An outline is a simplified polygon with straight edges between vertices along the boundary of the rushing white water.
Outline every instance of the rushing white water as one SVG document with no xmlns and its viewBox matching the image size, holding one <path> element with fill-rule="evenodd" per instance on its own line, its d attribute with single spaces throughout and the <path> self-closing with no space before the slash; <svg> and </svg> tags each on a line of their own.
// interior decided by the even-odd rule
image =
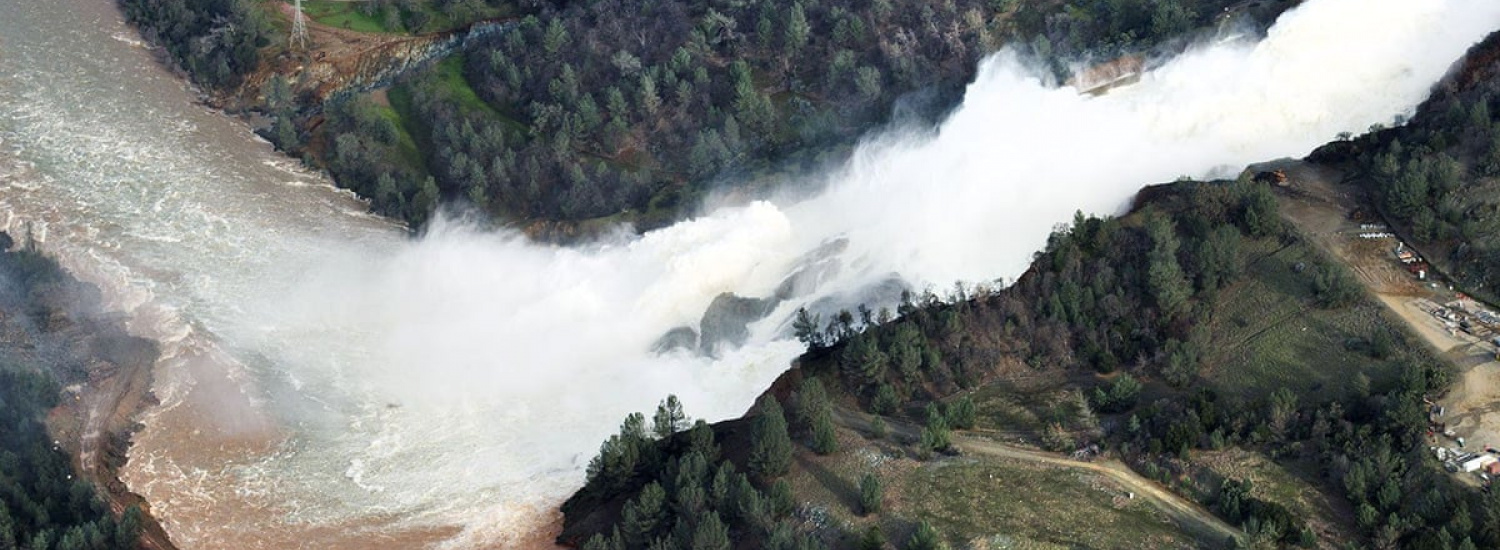
<svg viewBox="0 0 1500 550">
<path fill-rule="evenodd" d="M 420 240 L 408 241 L 314 176 L 290 169 L 236 123 L 189 105 L 187 95 L 150 61 L 106 1 L 0 2 L 0 207 L 14 228 L 31 221 L 69 268 L 108 289 L 114 307 L 132 314 L 134 330 L 163 341 L 167 355 L 157 368 L 159 405 L 148 414 L 125 474 L 184 548 L 360 547 L 445 542 L 449 547 L 513 546 L 582 480 L 582 467 L 621 417 L 676 392 L 695 416 L 736 417 L 800 350 L 783 326 L 796 306 L 825 298 L 848 303 L 893 274 L 915 287 L 1015 277 L 1052 228 L 1076 211 L 1115 213 L 1141 185 L 1179 177 L 1233 174 L 1248 162 L 1304 154 L 1344 130 L 1357 132 L 1411 110 L 1462 51 L 1500 25 L 1500 3 L 1489 0 L 1313 0 L 1283 17 L 1260 44 L 1222 44 L 1183 55 L 1128 87 L 1098 98 L 1046 86 L 1012 56 L 1002 53 L 986 61 L 960 108 L 937 131 L 871 137 L 847 166 L 827 176 L 826 192 L 807 200 L 726 208 L 643 236 L 576 248 L 543 247 L 517 236 L 440 223 Z M 768 297 L 808 252 L 838 237 L 848 242 L 834 260 L 842 268 L 752 327 L 748 344 L 711 360 L 686 352 L 652 354 L 651 343 L 674 326 L 694 326 L 719 292 Z"/>
</svg>

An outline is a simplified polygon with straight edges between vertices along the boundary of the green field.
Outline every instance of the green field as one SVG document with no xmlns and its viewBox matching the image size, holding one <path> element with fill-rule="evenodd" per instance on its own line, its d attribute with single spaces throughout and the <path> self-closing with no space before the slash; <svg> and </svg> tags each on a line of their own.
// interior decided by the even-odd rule
<svg viewBox="0 0 1500 550">
<path fill-rule="evenodd" d="M 1197 548 L 1199 542 L 1146 500 L 1128 498 L 1127 491 L 1112 480 L 1084 470 L 983 455 L 920 461 L 891 437 L 877 440 L 840 428 L 839 451 L 826 457 L 800 453 L 788 478 L 804 507 L 817 522 L 841 534 L 852 549 L 856 537 L 877 524 L 896 548 L 901 548 L 918 521 L 928 521 L 956 548 L 1050 549 Z M 883 511 L 863 517 L 859 515 L 858 480 L 867 473 L 876 475 L 884 487 Z"/>
<path fill-rule="evenodd" d="M 418 34 L 444 31 L 462 27 L 476 21 L 500 18 L 512 15 L 517 11 L 510 3 L 493 6 L 481 3 L 466 3 L 465 11 L 458 17 L 440 11 L 430 2 L 411 2 L 411 10 L 404 10 L 392 5 L 383 6 L 367 15 L 362 9 L 363 2 L 331 0 L 303 0 L 303 12 L 317 22 L 328 26 L 361 32 Z M 422 22 L 417 28 L 407 28 L 414 21 Z"/>
<path fill-rule="evenodd" d="M 403 28 L 388 28 L 383 22 L 383 12 L 377 12 L 372 15 L 366 15 L 359 10 L 361 3 L 330 0 L 304 0 L 303 5 L 303 12 L 315 21 L 328 26 L 361 32 L 378 33 L 405 32 Z"/>
<path fill-rule="evenodd" d="M 392 122 L 398 130 L 398 138 L 397 147 L 403 160 L 412 166 L 421 167 L 425 165 L 423 156 L 413 135 L 412 129 L 407 124 L 408 118 L 395 108 L 395 101 L 392 97 L 392 106 L 374 104 L 373 109 L 382 117 Z"/>
<path fill-rule="evenodd" d="M 1202 451 L 1195 453 L 1192 461 L 1221 478 L 1245 480 L 1253 483 L 1252 496 L 1284 506 L 1296 516 L 1304 519 L 1325 541 L 1354 540 L 1353 513 L 1348 502 L 1319 489 L 1316 478 L 1316 465 L 1307 463 L 1284 464 L 1271 460 L 1260 453 L 1236 448 L 1220 451 Z"/>
<path fill-rule="evenodd" d="M 1143 499 L 1129 499 L 1126 491 L 1108 479 L 1090 472 L 1016 461 L 987 458 L 983 460 L 959 459 L 927 463 L 904 480 L 902 498 L 914 516 L 929 520 L 941 533 L 948 534 L 953 548 L 968 548 L 976 541 L 993 548 L 1113 549 L 1118 548 L 1197 548 L 1201 542 L 1181 531 L 1171 520 Z"/>
<path fill-rule="evenodd" d="M 1393 362 L 1376 359 L 1350 343 L 1363 341 L 1377 330 L 1392 330 L 1379 305 L 1366 301 L 1334 310 L 1315 306 L 1311 289 L 1312 270 L 1325 259 L 1308 245 L 1300 242 L 1284 247 L 1272 240 L 1246 242 L 1246 252 L 1254 261 L 1247 265 L 1246 278 L 1219 293 L 1215 303 L 1203 376 L 1218 390 L 1254 397 L 1264 395 L 1282 386 L 1299 393 L 1334 398 L 1347 395 L 1357 374 L 1361 373 L 1377 384 L 1395 374 Z M 1300 274 L 1295 267 L 1300 263 L 1306 268 Z"/>
</svg>

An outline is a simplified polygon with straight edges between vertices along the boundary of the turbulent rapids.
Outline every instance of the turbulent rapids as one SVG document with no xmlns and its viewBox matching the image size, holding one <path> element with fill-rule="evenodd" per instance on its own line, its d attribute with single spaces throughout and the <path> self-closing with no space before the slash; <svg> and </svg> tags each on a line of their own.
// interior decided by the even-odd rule
<svg viewBox="0 0 1500 550">
<path fill-rule="evenodd" d="M 444 220 L 414 241 L 320 179 L 279 158 L 238 123 L 192 105 L 190 93 L 151 60 L 107 1 L 0 2 L 0 218 L 15 232 L 28 225 L 72 272 L 105 288 L 112 307 L 129 315 L 132 330 L 164 343 L 155 390 L 162 403 L 148 412 L 124 475 L 183 548 L 369 547 L 382 545 L 513 546 L 551 521 L 551 509 L 582 482 L 584 464 L 622 417 L 675 392 L 695 417 L 737 417 L 800 350 L 786 326 L 796 307 L 833 308 L 891 299 L 901 285 L 916 289 L 1019 276 L 1052 227 L 1075 212 L 1116 213 L 1141 185 L 1180 177 L 1231 176 L 1249 162 L 1301 154 L 1345 131 L 1357 132 L 1410 111 L 1466 48 L 1500 25 L 1500 4 L 1489 0 L 1311 0 L 1283 17 L 1260 43 L 1229 42 L 1191 51 L 1103 97 L 1048 85 L 1015 56 L 1002 52 L 984 62 L 961 107 L 939 128 L 869 137 L 847 165 L 825 176 L 818 197 L 727 207 L 652 233 L 570 248 L 535 245 L 517 234 L 486 232 Z M 714 299 L 725 292 L 754 298 L 785 297 L 743 331 L 744 346 L 654 352 L 654 343 L 677 327 L 696 327 Z"/>
</svg>

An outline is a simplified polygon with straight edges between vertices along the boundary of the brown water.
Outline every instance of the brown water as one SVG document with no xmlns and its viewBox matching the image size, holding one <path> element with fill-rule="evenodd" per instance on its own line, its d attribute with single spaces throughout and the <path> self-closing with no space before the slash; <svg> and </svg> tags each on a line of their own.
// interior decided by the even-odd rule
<svg viewBox="0 0 1500 550">
<path fill-rule="evenodd" d="M 163 405 L 149 413 L 122 477 L 133 490 L 146 496 L 176 543 L 185 548 L 265 548 L 330 547 L 361 533 L 350 548 L 434 540 L 455 528 L 408 526 L 392 528 L 390 515 L 347 513 L 348 521 L 299 524 L 299 507 L 334 509 L 318 503 L 287 502 L 271 489 L 284 481 L 256 473 L 264 462 L 294 451 L 296 430 L 262 406 L 285 381 L 267 373 L 267 357 L 226 345 L 214 332 L 234 324 L 243 309 L 224 297 L 263 293 L 290 284 L 297 274 L 286 267 L 312 265 L 331 248 L 392 247 L 403 238 L 395 226 L 365 213 L 365 205 L 275 153 L 237 121 L 195 105 L 193 92 L 156 62 L 112 2 L 97 0 L 2 0 L 0 8 L 0 210 L 6 228 L 18 236 L 30 230 L 77 275 L 104 288 L 112 309 L 129 312 L 132 332 L 161 341 L 166 356 L 158 366 L 156 392 Z"/>
</svg>

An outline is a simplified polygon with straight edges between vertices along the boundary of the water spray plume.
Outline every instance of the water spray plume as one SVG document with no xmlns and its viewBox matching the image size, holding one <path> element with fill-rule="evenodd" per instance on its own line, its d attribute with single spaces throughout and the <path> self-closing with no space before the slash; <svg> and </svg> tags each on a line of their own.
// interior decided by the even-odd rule
<svg viewBox="0 0 1500 550">
<path fill-rule="evenodd" d="M 1192 50 L 1141 76 L 1139 83 L 1097 97 L 1050 85 L 1013 52 L 999 52 L 983 62 L 960 107 L 936 129 L 888 132 L 866 138 L 847 164 L 825 175 L 817 196 L 727 207 L 641 236 L 572 247 L 538 245 L 515 233 L 482 231 L 453 220 L 438 220 L 421 239 L 406 241 L 367 219 L 296 216 L 268 229 L 262 217 L 211 210 L 171 219 L 166 236 L 206 247 L 264 247 L 278 252 L 274 263 L 237 252 L 207 267 L 181 259 L 184 276 L 162 283 L 138 265 L 173 261 L 172 252 L 134 237 L 152 231 L 125 216 L 97 220 L 100 227 L 122 226 L 126 246 L 89 248 L 89 231 L 60 232 L 53 245 L 73 256 L 70 265 L 106 281 L 113 272 L 93 268 L 98 257 L 133 267 L 132 285 L 189 294 L 165 315 L 150 317 L 161 296 L 122 301 L 141 318 L 183 328 L 179 351 L 159 368 L 162 399 L 132 452 L 127 481 L 150 500 L 184 548 L 272 548 L 287 542 L 349 548 L 390 533 L 421 532 L 455 547 L 507 546 L 544 523 L 555 506 L 582 482 L 587 461 L 627 412 L 650 411 L 665 394 L 678 394 L 691 415 L 712 420 L 739 416 L 802 349 L 788 334 L 792 313 L 803 304 L 827 308 L 894 299 L 892 280 L 916 289 L 1019 276 L 1054 226 L 1075 213 L 1118 214 L 1141 185 L 1189 177 L 1231 177 L 1248 163 L 1304 153 L 1346 131 L 1358 133 L 1411 111 L 1464 50 L 1500 26 L 1500 3 L 1484 0 L 1311 0 L 1285 14 L 1258 45 L 1231 41 Z M 769 300 L 772 311 L 747 326 L 743 346 L 656 352 L 652 348 L 665 333 L 680 327 L 696 328 L 714 300 L 725 292 Z M 254 421 L 231 433 L 267 441 L 243 455 L 196 453 L 180 445 L 188 428 L 205 430 L 193 392 L 228 387 Z M 88 143 L 85 131 L 29 114 L 12 119 L 43 136 L 34 143 Z M 242 211 L 301 212 L 247 192 L 233 202 Z M 185 169 L 152 178 L 214 181 L 212 176 Z M 225 385 L 203 384 L 203 375 L 236 372 Z M 788 276 L 817 272 L 788 287 Z"/>
</svg>

